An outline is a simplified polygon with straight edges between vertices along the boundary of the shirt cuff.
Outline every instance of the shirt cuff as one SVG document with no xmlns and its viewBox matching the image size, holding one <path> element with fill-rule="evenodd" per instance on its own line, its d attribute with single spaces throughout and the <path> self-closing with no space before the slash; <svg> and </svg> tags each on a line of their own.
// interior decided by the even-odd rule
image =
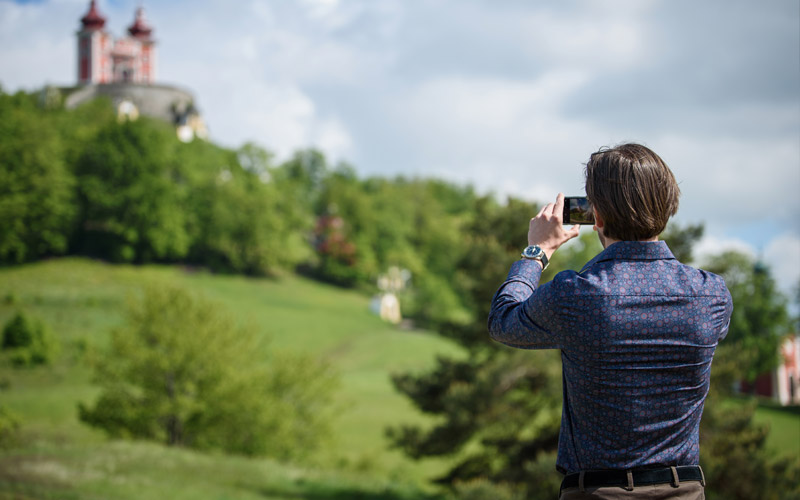
<svg viewBox="0 0 800 500">
<path fill-rule="evenodd" d="M 496 297 L 503 295 L 513 298 L 513 301 L 520 302 L 527 300 L 537 287 L 542 271 L 542 265 L 530 259 L 522 259 L 512 264 L 510 271 L 507 278 L 497 292 Z"/>
<path fill-rule="evenodd" d="M 543 269 L 541 261 L 530 259 L 522 259 L 513 263 L 508 275 L 507 280 L 522 281 L 530 284 L 533 289 L 538 285 Z"/>
</svg>

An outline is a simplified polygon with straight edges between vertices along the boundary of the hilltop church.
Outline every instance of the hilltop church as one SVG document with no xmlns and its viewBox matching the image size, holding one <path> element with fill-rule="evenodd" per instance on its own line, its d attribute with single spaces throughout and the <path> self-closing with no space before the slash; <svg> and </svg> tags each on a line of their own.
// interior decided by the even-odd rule
<svg viewBox="0 0 800 500">
<path fill-rule="evenodd" d="M 110 98 L 120 119 L 136 119 L 140 114 L 163 120 L 173 124 L 180 139 L 187 142 L 196 137 L 207 139 L 207 131 L 192 94 L 184 89 L 156 83 L 156 42 L 153 36 L 153 28 L 148 24 L 141 6 L 136 10 L 133 22 L 127 29 L 127 36 L 115 38 L 105 29 L 106 19 L 100 12 L 95 0 L 91 0 L 87 12 L 80 19 L 80 27 L 77 33 L 77 87 L 59 89 L 66 95 L 65 106 L 70 109 L 97 97 L 104 96 Z"/>
<path fill-rule="evenodd" d="M 81 18 L 82 28 L 77 32 L 78 50 L 78 84 L 135 83 L 152 84 L 155 80 L 155 41 L 152 37 L 152 28 L 146 23 L 142 6 L 137 9 L 134 22 L 128 29 L 129 37 L 114 39 L 104 28 L 106 20 L 98 11 L 95 0 L 91 0 L 88 13 Z"/>
</svg>

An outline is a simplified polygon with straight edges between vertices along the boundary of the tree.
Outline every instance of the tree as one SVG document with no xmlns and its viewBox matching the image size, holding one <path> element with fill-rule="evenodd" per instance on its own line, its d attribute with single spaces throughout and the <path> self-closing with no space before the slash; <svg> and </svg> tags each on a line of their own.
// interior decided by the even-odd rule
<svg viewBox="0 0 800 500">
<path fill-rule="evenodd" d="M 68 247 L 68 239 L 75 221 L 76 211 L 73 194 L 74 180 L 64 161 L 64 149 L 57 130 L 51 120 L 37 107 L 34 97 L 20 92 L 12 96 L 0 93 L 0 262 L 18 263 L 49 255 L 65 254 Z"/>
<path fill-rule="evenodd" d="M 481 478 L 500 484 L 512 484 L 527 488 L 529 498 L 537 498 L 537 492 L 541 492 L 543 498 L 551 498 L 558 487 L 558 477 L 555 473 L 553 454 L 557 446 L 560 420 L 560 383 L 558 355 L 554 352 L 527 352 L 498 348 L 495 352 L 475 351 L 463 360 L 439 358 L 435 369 L 420 376 L 406 374 L 393 377 L 395 387 L 410 398 L 421 411 L 439 417 L 437 425 L 424 429 L 418 426 L 404 426 L 388 429 L 387 434 L 391 441 L 410 456 L 416 459 L 433 456 L 459 456 L 457 464 L 436 481 L 452 485 Z"/>
<path fill-rule="evenodd" d="M 736 345 L 739 360 L 740 374 L 745 380 L 752 382 L 756 377 L 773 369 L 778 363 L 778 348 L 785 335 L 791 331 L 791 321 L 787 307 L 787 300 L 778 289 L 767 266 L 737 251 L 727 251 L 710 259 L 705 268 L 724 277 L 733 299 L 734 307 L 728 334 L 724 343 Z"/>
<path fill-rule="evenodd" d="M 704 234 L 705 229 L 702 223 L 693 225 L 689 224 L 683 227 L 675 223 L 670 223 L 664 232 L 660 235 L 660 239 L 665 241 L 678 261 L 685 263 L 691 263 L 694 257 L 692 250 L 694 246 Z"/>
<path fill-rule="evenodd" d="M 88 143 L 77 161 L 75 169 L 78 182 L 78 196 L 81 220 L 76 239 L 77 251 L 118 261 L 148 262 L 155 260 L 175 260 L 186 256 L 190 243 L 185 205 L 187 186 L 182 166 L 176 160 L 177 137 L 169 126 L 144 118 L 133 122 L 109 123 L 102 127 L 96 137 Z"/>
<path fill-rule="evenodd" d="M 491 298 L 513 261 L 517 260 L 526 240 L 527 221 L 537 212 L 537 206 L 510 198 L 503 207 L 490 197 L 475 199 L 470 220 L 462 237 L 463 252 L 457 262 L 456 288 L 471 312 L 470 320 L 463 324 L 447 324 L 442 333 L 465 347 L 466 356 L 458 358 L 438 358 L 436 367 L 427 374 L 396 374 L 392 379 L 397 390 L 408 396 L 421 411 L 438 417 L 434 427 L 404 426 L 388 429 L 387 434 L 393 444 L 415 458 L 449 455 L 458 457 L 457 464 L 437 481 L 455 486 L 482 479 L 498 484 L 509 484 L 526 490 L 528 498 L 551 498 L 557 490 L 559 478 L 555 472 L 553 455 L 557 445 L 560 419 L 560 380 L 558 356 L 556 352 L 514 350 L 489 341 L 486 323 Z M 593 248 L 592 235 L 588 235 L 566 256 Z M 551 265 L 557 268 L 559 260 Z"/>
<path fill-rule="evenodd" d="M 526 245 L 528 221 L 539 211 L 537 205 L 510 197 L 502 207 L 492 196 L 484 196 L 474 200 L 468 220 L 463 223 L 460 250 L 456 255 L 456 269 L 453 280 L 454 286 L 464 306 L 470 313 L 469 320 L 461 324 L 451 323 L 440 325 L 440 333 L 451 338 L 471 350 L 496 349 L 498 345 L 489 339 L 486 325 L 492 296 L 506 275 L 511 264 L 520 257 L 521 249 Z"/>
<path fill-rule="evenodd" d="M 141 299 L 132 301 L 128 311 L 128 325 L 113 332 L 111 350 L 96 364 L 96 379 L 103 391 L 93 406 L 79 405 L 80 420 L 107 431 L 112 436 L 151 439 L 170 445 L 220 449 L 237 453 L 283 457 L 297 456 L 313 449 L 325 434 L 327 409 L 334 378 L 326 366 L 312 359 L 266 351 L 260 332 L 240 325 L 216 305 L 177 288 L 159 286 L 148 289 Z"/>
<path fill-rule="evenodd" d="M 754 422 L 756 400 L 744 401 L 732 398 L 734 383 L 740 381 L 742 375 L 741 346 L 725 339 L 718 346 L 712 366 L 710 390 L 706 400 L 700 431 L 701 447 L 701 463 L 708 483 L 707 496 L 710 500 L 745 500 L 756 498 L 767 500 L 787 500 L 800 498 L 800 456 L 776 456 L 773 451 L 766 447 L 766 440 L 770 430 L 767 424 Z"/>
<path fill-rule="evenodd" d="M 247 145 L 235 154 L 207 144 L 190 144 L 182 148 L 181 154 L 186 162 L 204 173 L 190 181 L 189 208 L 192 215 L 192 244 L 189 254 L 190 260 L 220 271 L 237 272 L 255 275 L 274 275 L 283 270 L 291 269 L 309 256 L 310 250 L 306 240 L 306 232 L 311 224 L 310 208 L 302 206 L 293 196 L 294 192 L 269 163 L 269 153 L 251 144 Z"/>
</svg>

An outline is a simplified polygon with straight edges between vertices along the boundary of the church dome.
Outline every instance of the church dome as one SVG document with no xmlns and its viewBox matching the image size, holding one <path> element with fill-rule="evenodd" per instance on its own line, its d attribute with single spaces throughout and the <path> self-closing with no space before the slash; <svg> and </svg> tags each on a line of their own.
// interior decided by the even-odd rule
<svg viewBox="0 0 800 500">
<path fill-rule="evenodd" d="M 106 20 L 99 12 L 97 9 L 95 0 L 91 0 L 89 12 L 81 19 L 82 24 L 85 29 L 101 29 L 104 27 Z"/>
<path fill-rule="evenodd" d="M 135 22 L 127 29 L 131 36 L 138 38 L 149 38 L 152 32 L 152 28 L 148 25 L 144 17 L 144 10 L 142 7 L 138 7 L 136 14 Z"/>
</svg>

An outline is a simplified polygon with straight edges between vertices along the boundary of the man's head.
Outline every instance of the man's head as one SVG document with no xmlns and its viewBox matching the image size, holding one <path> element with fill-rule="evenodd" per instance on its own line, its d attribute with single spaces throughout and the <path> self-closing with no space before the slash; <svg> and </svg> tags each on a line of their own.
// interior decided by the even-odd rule
<svg viewBox="0 0 800 500">
<path fill-rule="evenodd" d="M 680 190 L 672 172 L 660 157 L 646 147 L 636 144 L 623 144 L 610 149 L 605 148 L 592 154 L 585 170 L 587 198 L 603 221 L 602 234 L 608 238 L 624 241 L 648 240 L 657 236 L 665 229 L 668 219 L 677 212 L 679 202 Z"/>
</svg>

